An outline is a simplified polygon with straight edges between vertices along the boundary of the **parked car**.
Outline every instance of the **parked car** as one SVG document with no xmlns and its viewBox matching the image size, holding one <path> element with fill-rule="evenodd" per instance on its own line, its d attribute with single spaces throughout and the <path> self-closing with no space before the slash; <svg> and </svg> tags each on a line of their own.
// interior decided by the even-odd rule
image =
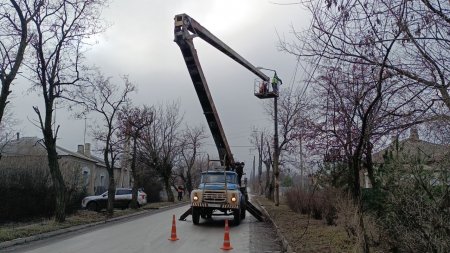
<svg viewBox="0 0 450 253">
<path fill-rule="evenodd" d="M 83 209 L 95 211 L 99 211 L 107 207 L 108 197 L 108 192 L 102 193 L 104 194 L 93 196 L 88 196 L 83 199 L 81 204 Z M 114 205 L 115 208 L 122 208 L 124 209 L 129 207 L 132 199 L 132 188 L 117 188 L 116 191 Z M 147 203 L 147 194 L 139 189 L 137 198 L 139 207 Z"/>
</svg>

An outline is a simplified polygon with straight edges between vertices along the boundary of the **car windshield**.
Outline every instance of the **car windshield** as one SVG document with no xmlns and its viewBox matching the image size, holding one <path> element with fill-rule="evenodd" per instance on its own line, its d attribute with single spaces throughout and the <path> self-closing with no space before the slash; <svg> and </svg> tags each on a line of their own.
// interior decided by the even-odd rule
<svg viewBox="0 0 450 253">
<path fill-rule="evenodd" d="M 132 190 L 130 189 L 117 189 L 116 194 L 117 195 L 124 195 L 131 194 L 132 192 Z"/>
<path fill-rule="evenodd" d="M 209 174 L 203 173 L 202 176 L 201 182 L 204 183 L 225 183 L 225 178 L 224 174 Z M 227 174 L 226 179 L 227 183 L 236 183 L 236 176 L 233 174 Z"/>
</svg>

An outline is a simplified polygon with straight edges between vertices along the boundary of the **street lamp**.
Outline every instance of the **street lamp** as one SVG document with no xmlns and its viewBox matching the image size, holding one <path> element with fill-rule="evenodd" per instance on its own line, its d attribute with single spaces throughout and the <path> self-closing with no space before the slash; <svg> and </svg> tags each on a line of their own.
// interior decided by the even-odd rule
<svg viewBox="0 0 450 253">
<path fill-rule="evenodd" d="M 279 206 L 279 154 L 279 150 L 278 129 L 278 113 L 277 104 L 278 92 L 278 88 L 277 86 L 277 91 L 273 90 L 274 96 L 272 96 L 274 99 L 274 138 L 273 167 L 275 179 L 275 189 L 274 198 L 275 206 Z M 278 79 L 277 74 L 275 70 L 262 67 L 257 67 L 257 69 L 265 70 L 274 72 L 274 78 Z M 262 97 L 258 96 L 261 99 L 268 98 L 270 97 Z"/>
</svg>

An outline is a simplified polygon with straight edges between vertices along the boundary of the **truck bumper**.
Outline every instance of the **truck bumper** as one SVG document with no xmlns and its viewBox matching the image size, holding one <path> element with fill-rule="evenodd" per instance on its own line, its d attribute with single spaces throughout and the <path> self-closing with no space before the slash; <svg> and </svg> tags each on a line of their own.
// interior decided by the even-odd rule
<svg viewBox="0 0 450 253">
<path fill-rule="evenodd" d="M 228 209 L 238 209 L 239 207 L 238 205 L 226 204 L 210 203 L 200 202 L 194 203 L 196 202 L 192 203 L 192 207 L 200 207 L 211 208 Z"/>
</svg>

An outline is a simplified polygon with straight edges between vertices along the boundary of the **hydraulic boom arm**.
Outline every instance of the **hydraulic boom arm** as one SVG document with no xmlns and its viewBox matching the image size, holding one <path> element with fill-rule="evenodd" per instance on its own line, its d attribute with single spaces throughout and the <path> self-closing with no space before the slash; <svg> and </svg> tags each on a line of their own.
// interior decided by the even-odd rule
<svg viewBox="0 0 450 253">
<path fill-rule="evenodd" d="M 193 38 L 198 37 L 202 39 L 240 64 L 252 72 L 265 81 L 269 81 L 271 79 L 263 73 L 211 33 L 192 18 L 186 14 L 180 14 L 175 16 L 174 40 L 179 46 L 181 50 L 190 75 L 207 121 L 217 148 L 222 165 L 226 166 L 227 169 L 238 170 L 243 168 L 238 168 L 241 164 L 236 164 L 227 141 L 216 109 L 212 98 L 193 43 Z"/>
</svg>

